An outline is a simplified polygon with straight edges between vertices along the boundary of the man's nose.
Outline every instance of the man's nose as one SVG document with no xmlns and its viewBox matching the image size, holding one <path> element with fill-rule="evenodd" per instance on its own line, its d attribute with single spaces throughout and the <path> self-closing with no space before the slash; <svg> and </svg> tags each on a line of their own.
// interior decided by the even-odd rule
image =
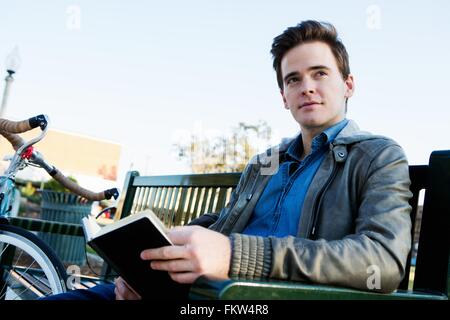
<svg viewBox="0 0 450 320">
<path fill-rule="evenodd" d="M 301 91 L 302 95 L 307 96 L 305 95 L 310 95 L 315 93 L 315 89 L 314 86 L 313 81 L 306 79 L 304 79 L 303 83 L 302 81 Z"/>
</svg>

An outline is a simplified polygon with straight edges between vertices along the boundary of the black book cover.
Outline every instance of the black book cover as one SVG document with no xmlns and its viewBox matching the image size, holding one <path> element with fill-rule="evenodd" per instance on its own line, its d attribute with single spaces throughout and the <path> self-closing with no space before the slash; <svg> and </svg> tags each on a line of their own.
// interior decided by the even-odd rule
<svg viewBox="0 0 450 320">
<path fill-rule="evenodd" d="M 166 271 L 154 270 L 150 268 L 150 261 L 145 261 L 140 258 L 140 254 L 144 249 L 156 248 L 164 246 L 171 245 L 170 243 L 161 232 L 147 217 L 143 217 L 138 220 L 132 222 L 111 231 L 107 233 L 91 239 L 88 243 L 111 267 L 115 271 L 138 293 L 145 299 L 186 299 L 188 294 L 189 285 L 180 284 L 172 280 Z"/>
</svg>

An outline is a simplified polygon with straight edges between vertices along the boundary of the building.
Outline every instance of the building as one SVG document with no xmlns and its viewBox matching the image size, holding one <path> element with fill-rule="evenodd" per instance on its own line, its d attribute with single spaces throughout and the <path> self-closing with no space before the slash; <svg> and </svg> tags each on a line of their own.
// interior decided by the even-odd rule
<svg viewBox="0 0 450 320">
<path fill-rule="evenodd" d="M 44 139 L 34 145 L 35 149 L 41 152 L 47 161 L 56 167 L 66 175 L 74 176 L 81 186 L 96 191 L 100 191 L 106 188 L 117 187 L 117 178 L 122 146 L 118 143 L 52 129 L 49 129 Z M 18 174 L 19 178 L 37 181 L 47 180 L 50 178 L 44 170 L 33 168 L 27 168 Z M 2 137 L 0 140 L 0 155 L 3 160 L 3 156 L 14 153 L 14 152 L 8 141 Z M 39 134 L 37 130 L 33 130 L 20 135 L 27 141 Z M 0 161 L 0 168 L 3 172 L 9 164 L 5 161 Z"/>
</svg>

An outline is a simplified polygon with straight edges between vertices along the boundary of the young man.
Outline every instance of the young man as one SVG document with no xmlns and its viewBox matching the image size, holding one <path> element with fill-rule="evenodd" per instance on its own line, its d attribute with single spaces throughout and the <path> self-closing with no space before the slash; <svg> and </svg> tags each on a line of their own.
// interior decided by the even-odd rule
<svg viewBox="0 0 450 320">
<path fill-rule="evenodd" d="M 278 146 L 271 153 L 258 156 L 248 164 L 228 205 L 219 215 L 205 215 L 191 222 L 202 226 L 175 227 L 168 234 L 175 246 L 145 250 L 141 255 L 151 268 L 168 271 L 174 280 L 181 283 L 192 283 L 201 275 L 217 278 L 262 279 L 269 278 L 302 281 L 371 290 L 367 284 L 371 270 L 379 270 L 380 286 L 374 289 L 380 292 L 390 292 L 396 289 L 402 278 L 411 241 L 410 199 L 408 164 L 401 147 L 390 139 L 360 131 L 354 122 L 345 118 L 347 102 L 354 92 L 354 80 L 350 72 L 347 52 L 332 25 L 315 21 L 305 21 L 296 26 L 289 28 L 275 38 L 272 46 L 273 64 L 284 104 L 300 127 L 301 132 L 297 137 Z M 141 298 L 119 277 L 115 287 L 109 285 L 107 297 L 121 299 L 137 299 Z M 267 165 L 280 164 L 271 173 L 267 175 Z"/>
</svg>

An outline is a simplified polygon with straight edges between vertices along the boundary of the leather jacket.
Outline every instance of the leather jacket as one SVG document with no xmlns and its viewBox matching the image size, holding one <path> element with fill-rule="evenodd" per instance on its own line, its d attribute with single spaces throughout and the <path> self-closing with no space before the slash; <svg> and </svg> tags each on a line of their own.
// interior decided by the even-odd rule
<svg viewBox="0 0 450 320">
<path fill-rule="evenodd" d="M 412 195 L 409 189 L 410 183 L 407 159 L 401 147 L 391 139 L 361 131 L 351 119 L 332 143 L 313 179 L 306 195 L 296 236 L 278 237 L 263 237 L 240 234 L 247 224 L 256 204 L 272 174 L 276 173 L 279 163 L 283 161 L 284 154 L 294 139 L 285 142 L 267 152 L 252 159 L 245 169 L 228 205 L 217 215 L 208 215 L 199 219 L 199 223 L 231 237 L 232 255 L 229 276 L 236 279 L 274 279 L 309 282 L 383 292 L 391 292 L 396 289 L 404 276 L 406 261 L 411 245 L 411 225 L 409 200 Z M 374 276 L 379 278 L 374 282 Z"/>
</svg>

